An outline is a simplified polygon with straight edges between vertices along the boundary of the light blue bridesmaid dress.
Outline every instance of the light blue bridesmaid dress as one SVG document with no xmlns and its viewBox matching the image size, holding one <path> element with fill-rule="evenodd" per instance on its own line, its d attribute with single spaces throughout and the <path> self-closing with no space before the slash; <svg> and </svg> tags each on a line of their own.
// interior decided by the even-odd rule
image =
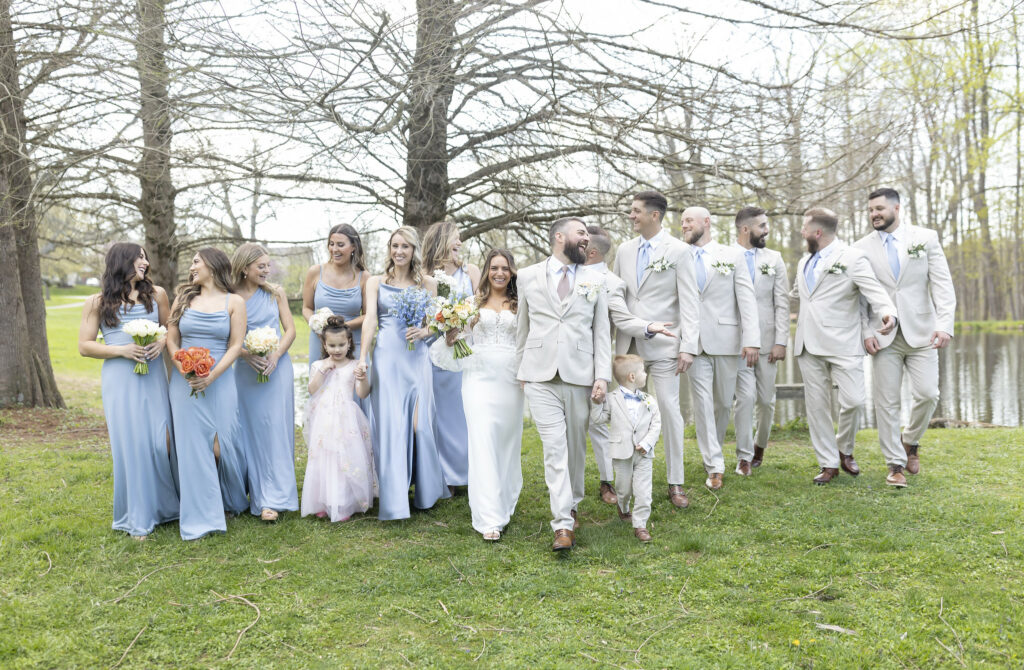
<svg viewBox="0 0 1024 670">
<path fill-rule="evenodd" d="M 432 381 L 436 410 L 435 433 L 442 469 L 447 483 L 452 486 L 464 486 L 468 484 L 468 433 L 461 392 L 462 380 L 462 373 L 445 370 L 432 364 Z M 464 298 L 473 294 L 473 287 L 469 276 L 461 266 L 452 277 L 454 281 L 453 292 L 457 298 Z"/>
<path fill-rule="evenodd" d="M 437 451 L 434 429 L 434 404 L 431 380 L 432 376 L 427 344 L 422 340 L 417 340 L 413 351 L 408 351 L 405 337 L 406 323 L 389 314 L 402 289 L 381 283 L 378 295 L 378 312 L 379 324 L 371 369 L 371 430 L 375 465 L 378 473 L 379 491 L 378 520 L 404 519 L 410 517 L 409 488 L 414 487 L 413 506 L 420 509 L 431 508 L 440 498 L 450 497 Z"/>
<path fill-rule="evenodd" d="M 177 475 L 164 359 L 162 355 L 149 362 L 149 374 L 141 375 L 133 373 L 135 361 L 123 358 L 105 359 L 102 366 L 102 399 L 111 446 L 114 487 L 112 528 L 136 536 L 149 535 L 155 526 L 178 518 Z M 136 304 L 128 308 L 122 307 L 118 314 L 122 322 L 114 327 L 101 326 L 105 344 L 118 346 L 132 343 L 132 338 L 122 331 L 122 325 L 130 320 L 146 319 L 159 323 L 155 303 L 153 311 L 147 311 L 144 305 Z"/>
<path fill-rule="evenodd" d="M 249 507 L 246 491 L 246 470 L 245 455 L 239 442 L 238 403 L 234 368 L 229 368 L 205 390 L 205 396 L 190 397 L 190 387 L 183 375 L 173 370 L 169 387 L 180 482 L 180 536 L 186 540 L 196 539 L 213 532 L 226 532 L 225 512 L 240 514 Z M 208 348 L 216 363 L 220 361 L 226 351 L 230 334 L 230 316 L 227 310 L 228 295 L 223 310 L 209 313 L 186 309 L 178 324 L 182 349 L 194 346 Z M 215 436 L 219 444 L 219 459 L 215 459 L 213 448 Z"/>
<path fill-rule="evenodd" d="M 341 316 L 347 321 L 354 319 L 362 313 L 362 272 L 359 276 L 359 282 L 356 286 L 345 289 L 339 289 L 326 285 L 322 280 L 322 265 L 314 294 L 314 312 L 327 306 L 333 314 Z M 309 361 L 310 365 L 321 358 L 321 345 L 318 335 L 311 331 L 309 342 Z M 353 333 L 354 343 L 354 356 L 358 359 L 361 336 L 361 329 L 354 329 Z"/>
<path fill-rule="evenodd" d="M 238 396 L 238 406 L 241 441 L 245 448 L 251 513 L 258 516 L 264 508 L 280 511 L 298 511 L 298 498 L 294 467 L 294 403 L 293 370 L 289 355 L 285 352 L 266 383 L 258 383 L 256 371 L 240 358 L 235 363 L 235 378 Z M 279 305 L 274 295 L 259 288 L 246 302 L 247 331 L 262 327 L 273 327 L 281 336 Z"/>
</svg>

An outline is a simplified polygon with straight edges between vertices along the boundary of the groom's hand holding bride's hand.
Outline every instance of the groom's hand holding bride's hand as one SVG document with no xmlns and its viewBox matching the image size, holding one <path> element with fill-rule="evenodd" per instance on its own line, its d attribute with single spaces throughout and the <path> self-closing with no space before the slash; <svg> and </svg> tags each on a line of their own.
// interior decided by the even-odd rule
<svg viewBox="0 0 1024 670">
<path fill-rule="evenodd" d="M 594 382 L 591 397 L 592 401 L 596 404 L 603 402 L 607 389 L 607 384 L 605 380 L 599 379 Z"/>
</svg>

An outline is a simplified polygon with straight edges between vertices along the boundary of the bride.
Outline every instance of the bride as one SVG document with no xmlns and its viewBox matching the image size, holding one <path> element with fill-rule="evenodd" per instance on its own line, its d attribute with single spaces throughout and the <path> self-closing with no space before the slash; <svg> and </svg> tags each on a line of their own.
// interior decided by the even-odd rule
<svg viewBox="0 0 1024 670">
<path fill-rule="evenodd" d="M 522 486 L 521 453 L 524 397 L 514 369 L 517 315 L 516 270 L 513 255 L 505 249 L 491 249 L 484 263 L 484 276 L 476 292 L 480 313 L 470 327 L 469 336 L 473 354 L 455 361 L 451 350 L 457 334 L 454 330 L 431 346 L 431 358 L 438 367 L 463 372 L 462 393 L 468 431 L 468 493 L 473 528 L 489 541 L 499 540 L 515 509 Z"/>
</svg>

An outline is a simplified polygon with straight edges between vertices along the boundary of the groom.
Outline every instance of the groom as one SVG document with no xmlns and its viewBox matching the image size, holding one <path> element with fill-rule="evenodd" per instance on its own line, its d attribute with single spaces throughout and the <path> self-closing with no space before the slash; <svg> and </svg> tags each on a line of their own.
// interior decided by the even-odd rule
<svg viewBox="0 0 1024 670">
<path fill-rule="evenodd" d="M 524 385 L 525 395 L 543 444 L 545 479 L 548 488 L 554 534 L 553 550 L 558 551 L 574 548 L 578 503 L 584 498 L 584 471 L 589 401 L 603 402 L 611 374 L 610 327 L 602 276 L 584 267 L 589 237 L 585 223 L 576 217 L 555 220 L 548 231 L 552 255 L 543 261 L 518 271 L 517 377 Z"/>
</svg>

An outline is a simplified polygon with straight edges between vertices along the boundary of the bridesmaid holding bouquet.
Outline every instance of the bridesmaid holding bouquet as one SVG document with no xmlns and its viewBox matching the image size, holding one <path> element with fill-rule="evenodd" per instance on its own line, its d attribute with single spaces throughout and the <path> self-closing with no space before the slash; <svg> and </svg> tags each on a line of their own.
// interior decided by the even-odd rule
<svg viewBox="0 0 1024 670">
<path fill-rule="evenodd" d="M 123 242 L 113 244 L 106 254 L 101 293 L 86 299 L 80 327 L 78 346 L 80 355 L 104 360 L 102 368 L 102 396 L 113 461 L 113 529 L 125 532 L 137 540 L 145 540 L 157 525 L 178 519 L 178 498 L 166 372 L 162 356 L 166 340 L 162 334 L 145 346 L 138 344 L 124 331 L 126 324 L 141 320 L 150 321 L 153 332 L 166 323 L 169 310 L 166 292 L 148 279 L 149 260 L 141 245 Z M 153 363 L 148 372 L 142 375 L 142 364 Z M 99 330 L 103 332 L 103 343 L 95 341 Z"/>
<path fill-rule="evenodd" d="M 174 361 L 177 374 L 171 374 L 170 397 L 180 476 L 181 502 L 179 528 L 182 539 L 193 540 L 213 532 L 226 532 L 225 514 L 240 514 L 249 507 L 246 491 L 246 461 L 239 438 L 238 401 L 233 364 L 241 351 L 246 325 L 245 301 L 231 292 L 229 259 L 222 250 L 206 247 L 197 250 L 189 270 L 189 280 L 178 286 L 168 325 L 167 348 L 173 358 L 178 351 L 194 347 L 207 349 L 215 362 L 212 369 L 186 373 L 181 360 Z"/>
<path fill-rule="evenodd" d="M 240 355 L 245 364 L 235 365 L 235 377 L 238 396 L 241 438 L 246 454 L 251 513 L 268 522 L 277 521 L 279 511 L 295 511 L 299 509 L 294 466 L 294 403 L 293 370 L 288 351 L 297 334 L 284 290 L 267 282 L 271 267 L 270 256 L 265 248 L 255 243 L 247 243 L 240 246 L 233 255 L 231 264 L 232 282 L 236 293 L 244 299 L 247 318 L 246 339 Z M 277 344 L 264 355 L 250 350 L 250 340 L 260 339 L 258 329 Z"/>
</svg>

